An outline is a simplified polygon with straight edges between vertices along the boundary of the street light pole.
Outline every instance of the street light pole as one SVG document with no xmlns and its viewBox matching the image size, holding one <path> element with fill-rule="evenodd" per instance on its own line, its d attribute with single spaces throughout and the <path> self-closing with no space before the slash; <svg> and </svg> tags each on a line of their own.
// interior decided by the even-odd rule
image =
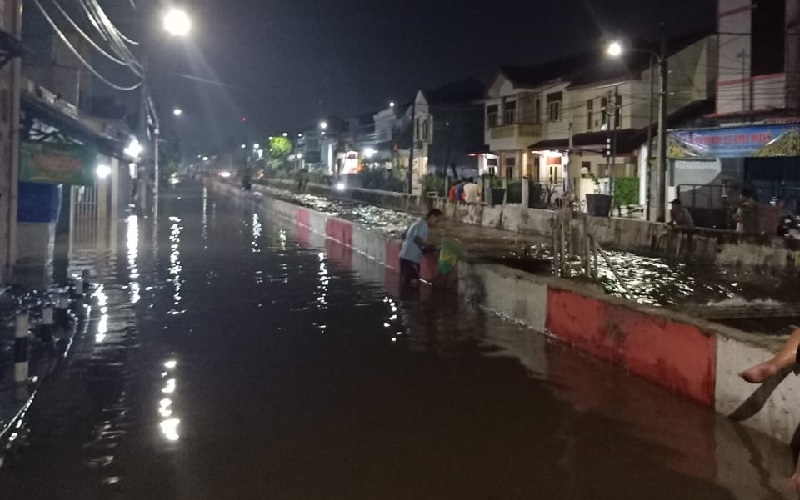
<svg viewBox="0 0 800 500">
<path fill-rule="evenodd" d="M 411 115 L 411 143 L 409 153 L 409 163 L 407 171 L 407 181 L 408 193 L 409 195 L 413 194 L 413 174 L 415 145 L 416 125 L 416 94 L 412 102 Z"/>
<path fill-rule="evenodd" d="M 660 54 L 650 50 L 636 49 L 627 49 L 632 51 L 648 53 L 658 61 L 660 79 L 659 98 L 657 156 L 658 182 L 655 203 L 657 204 L 656 211 L 656 220 L 660 222 L 666 222 L 667 162 L 667 139 L 666 134 L 668 86 L 667 42 L 665 33 L 662 28 L 662 37 Z M 626 51 L 621 42 L 615 41 L 608 45 L 606 52 L 610 57 L 618 58 Z M 648 160 L 650 146 L 648 138 Z M 649 130 L 652 126 L 652 120 L 648 125 Z"/>
<path fill-rule="evenodd" d="M 661 54 L 658 58 L 660 78 L 659 103 L 658 130 L 658 158 L 657 162 L 659 185 L 657 201 L 658 205 L 657 210 L 657 222 L 666 222 L 666 215 L 667 167 L 667 141 L 666 132 L 667 110 L 668 69 L 667 58 L 667 46 L 666 37 L 662 31 Z"/>
</svg>

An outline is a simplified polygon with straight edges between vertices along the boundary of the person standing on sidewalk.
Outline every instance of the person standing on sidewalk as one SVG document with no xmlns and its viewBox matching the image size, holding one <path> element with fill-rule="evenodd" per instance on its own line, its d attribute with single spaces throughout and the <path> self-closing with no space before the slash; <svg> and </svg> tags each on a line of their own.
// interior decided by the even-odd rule
<svg viewBox="0 0 800 500">
<path fill-rule="evenodd" d="M 465 182 L 467 182 L 464 179 L 460 180 L 457 186 L 455 196 L 455 201 L 458 205 L 459 204 L 463 202 L 463 197 Z"/>
<path fill-rule="evenodd" d="M 741 204 L 738 209 L 735 217 L 737 225 L 737 233 L 744 234 L 759 234 L 758 205 L 754 199 L 751 189 L 743 189 L 741 192 Z"/>
<path fill-rule="evenodd" d="M 427 241 L 429 228 L 436 226 L 440 220 L 443 214 L 439 209 L 433 209 L 428 212 L 425 218 L 421 218 L 413 222 L 406 230 L 403 234 L 403 240 L 399 255 L 400 259 L 400 264 L 401 282 L 403 287 L 413 284 L 418 285 L 420 276 L 420 264 L 424 250 L 431 247 Z"/>
<path fill-rule="evenodd" d="M 479 185 L 475 183 L 473 178 L 469 178 L 463 188 L 463 192 L 464 202 L 468 204 L 476 204 L 480 202 L 480 190 Z"/>
</svg>

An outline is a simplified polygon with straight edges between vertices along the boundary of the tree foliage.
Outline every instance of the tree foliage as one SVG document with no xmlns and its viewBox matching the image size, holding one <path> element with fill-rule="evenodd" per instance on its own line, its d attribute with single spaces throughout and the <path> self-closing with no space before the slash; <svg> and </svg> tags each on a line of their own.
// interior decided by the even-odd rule
<svg viewBox="0 0 800 500">
<path fill-rule="evenodd" d="M 285 137 L 279 136 L 269 139 L 268 146 L 264 156 L 266 166 L 271 169 L 280 169 L 285 168 L 288 164 L 288 157 L 292 150 L 293 145 L 289 139 Z"/>
</svg>

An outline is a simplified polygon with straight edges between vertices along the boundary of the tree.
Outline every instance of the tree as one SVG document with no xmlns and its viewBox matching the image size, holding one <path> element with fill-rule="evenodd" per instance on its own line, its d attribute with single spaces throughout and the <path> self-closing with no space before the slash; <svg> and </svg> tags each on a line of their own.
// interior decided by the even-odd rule
<svg viewBox="0 0 800 500">
<path fill-rule="evenodd" d="M 280 136 L 276 137 L 272 137 L 269 141 L 265 156 L 265 162 L 267 167 L 274 170 L 285 168 L 288 164 L 288 157 L 292 150 L 293 145 L 289 139 L 285 137 Z"/>
<path fill-rule="evenodd" d="M 161 136 L 163 137 L 160 141 L 158 154 L 159 158 L 159 174 L 162 179 L 168 178 L 179 171 L 182 161 L 181 141 L 175 137 L 167 136 Z"/>
</svg>

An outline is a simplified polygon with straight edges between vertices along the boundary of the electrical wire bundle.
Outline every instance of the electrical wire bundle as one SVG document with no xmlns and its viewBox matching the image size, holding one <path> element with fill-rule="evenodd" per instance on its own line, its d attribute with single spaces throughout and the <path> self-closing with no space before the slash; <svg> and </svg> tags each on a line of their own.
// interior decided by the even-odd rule
<svg viewBox="0 0 800 500">
<path fill-rule="evenodd" d="M 50 0 L 58 12 L 82 38 L 86 40 L 99 54 L 116 64 L 127 68 L 136 78 L 136 82 L 129 85 L 121 85 L 113 82 L 104 76 L 84 58 L 61 29 L 39 0 L 32 0 L 54 32 L 78 60 L 99 80 L 105 84 L 117 90 L 124 91 L 133 91 L 143 86 L 144 69 L 142 64 L 135 56 L 129 47 L 138 45 L 138 43 L 126 36 L 116 27 L 96 0 L 76 0 L 87 20 L 94 30 L 109 48 L 105 49 L 80 27 L 78 23 L 70 16 L 58 0 Z"/>
</svg>

